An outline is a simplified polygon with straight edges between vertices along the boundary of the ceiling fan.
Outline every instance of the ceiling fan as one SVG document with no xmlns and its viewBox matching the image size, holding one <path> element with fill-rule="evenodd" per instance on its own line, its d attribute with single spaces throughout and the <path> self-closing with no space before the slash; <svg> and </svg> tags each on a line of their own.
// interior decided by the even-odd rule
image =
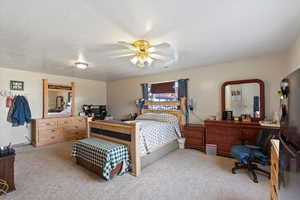
<svg viewBox="0 0 300 200">
<path fill-rule="evenodd" d="M 131 57 L 130 59 L 131 63 L 132 63 L 137 66 L 142 68 L 146 66 L 151 66 L 154 60 L 155 61 L 163 61 L 165 65 L 167 62 L 169 65 L 173 63 L 173 61 L 176 61 L 177 59 L 176 53 L 169 43 L 162 43 L 155 45 L 151 45 L 149 41 L 143 40 L 137 40 L 136 42 L 130 43 L 123 41 L 119 41 L 118 44 L 122 46 L 127 48 L 130 52 L 129 53 L 118 56 L 116 57 Z"/>
</svg>

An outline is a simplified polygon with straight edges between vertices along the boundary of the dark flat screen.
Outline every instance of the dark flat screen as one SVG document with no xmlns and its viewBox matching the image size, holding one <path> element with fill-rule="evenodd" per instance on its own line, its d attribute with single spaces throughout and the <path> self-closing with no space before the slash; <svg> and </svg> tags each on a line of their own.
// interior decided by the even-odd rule
<svg viewBox="0 0 300 200">
<path fill-rule="evenodd" d="M 283 122 L 282 120 L 283 129 L 283 133 L 287 140 L 291 143 L 295 145 L 299 150 L 300 146 L 300 69 L 298 69 L 287 77 L 289 89 L 288 94 L 288 98 L 287 102 L 288 102 L 286 110 L 287 110 L 287 115 Z"/>
</svg>

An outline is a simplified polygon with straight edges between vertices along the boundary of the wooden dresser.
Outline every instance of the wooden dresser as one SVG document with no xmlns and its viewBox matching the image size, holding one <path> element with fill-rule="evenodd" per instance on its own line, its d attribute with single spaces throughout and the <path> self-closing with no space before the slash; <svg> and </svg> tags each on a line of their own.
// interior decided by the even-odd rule
<svg viewBox="0 0 300 200">
<path fill-rule="evenodd" d="M 279 140 L 274 139 L 272 140 L 271 141 L 271 185 L 271 200 L 278 200 L 278 196 L 279 182 L 278 183 L 279 175 Z"/>
<path fill-rule="evenodd" d="M 213 144 L 217 145 L 217 154 L 224 156 L 230 156 L 230 151 L 232 146 L 241 144 L 240 138 L 246 139 L 246 144 L 254 145 L 256 140 L 257 135 L 262 128 L 259 123 L 253 122 L 245 123 L 241 122 L 229 121 L 209 120 L 205 121 L 206 133 L 206 144 Z"/>
<path fill-rule="evenodd" d="M 186 139 L 185 147 L 188 148 L 198 149 L 199 150 L 204 152 L 205 150 L 205 132 L 206 130 L 204 126 L 200 124 L 187 124 L 183 129 L 183 134 Z"/>
<path fill-rule="evenodd" d="M 86 138 L 88 133 L 87 128 L 87 118 L 78 116 L 79 117 L 56 118 L 38 119 L 32 120 L 32 144 L 35 146 L 41 146 L 61 142 L 80 139 Z"/>
</svg>

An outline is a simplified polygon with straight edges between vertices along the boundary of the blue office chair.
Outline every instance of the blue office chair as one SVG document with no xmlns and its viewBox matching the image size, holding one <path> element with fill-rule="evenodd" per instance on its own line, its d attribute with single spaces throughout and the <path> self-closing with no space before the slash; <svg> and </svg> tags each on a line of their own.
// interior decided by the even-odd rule
<svg viewBox="0 0 300 200">
<path fill-rule="evenodd" d="M 261 172 L 265 174 L 270 178 L 270 172 L 264 170 L 259 168 L 258 167 L 256 163 L 258 163 L 262 165 L 270 165 L 270 155 L 269 151 L 270 147 L 271 139 L 275 138 L 276 134 L 276 132 L 269 130 L 263 130 L 257 135 L 256 140 L 256 145 L 245 145 L 246 140 L 245 138 L 241 138 L 241 145 L 236 145 L 231 148 L 231 154 L 238 162 L 235 163 L 235 167 L 232 168 L 232 173 L 236 175 L 236 170 L 241 169 L 246 169 L 251 173 L 253 177 L 253 182 L 258 183 L 256 172 L 257 171 Z"/>
</svg>

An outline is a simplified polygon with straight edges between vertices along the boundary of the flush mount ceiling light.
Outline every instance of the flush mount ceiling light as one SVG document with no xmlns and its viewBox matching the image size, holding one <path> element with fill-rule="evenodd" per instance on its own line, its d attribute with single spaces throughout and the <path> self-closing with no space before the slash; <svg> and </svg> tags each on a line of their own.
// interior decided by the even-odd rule
<svg viewBox="0 0 300 200">
<path fill-rule="evenodd" d="M 137 66 L 142 68 L 146 66 L 151 66 L 154 60 L 161 60 L 166 61 L 172 59 L 172 58 L 162 55 L 161 55 L 157 53 L 162 51 L 160 50 L 166 49 L 164 50 L 168 49 L 171 50 L 171 45 L 168 43 L 163 43 L 156 45 L 151 45 L 149 41 L 143 40 L 137 40 L 136 42 L 130 43 L 122 41 L 120 41 L 117 43 L 129 49 L 132 53 L 124 55 L 121 57 L 127 57 L 125 56 L 132 57 L 134 58 L 130 58 L 131 63 L 132 63 Z"/>
<path fill-rule="evenodd" d="M 80 61 L 76 62 L 75 61 L 75 66 L 79 69 L 83 70 L 87 69 L 88 65 L 88 63 Z"/>
</svg>

